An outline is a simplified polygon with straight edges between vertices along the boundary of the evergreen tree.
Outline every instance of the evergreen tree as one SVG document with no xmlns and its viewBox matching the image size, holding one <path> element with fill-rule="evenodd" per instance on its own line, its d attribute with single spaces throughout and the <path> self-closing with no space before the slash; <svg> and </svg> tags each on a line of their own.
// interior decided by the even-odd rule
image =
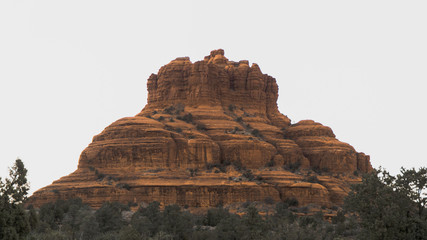
<svg viewBox="0 0 427 240">
<path fill-rule="evenodd" d="M 155 201 L 150 203 L 147 208 L 141 207 L 134 213 L 131 220 L 131 224 L 141 235 L 146 236 L 154 236 L 158 232 L 160 227 L 162 223 L 162 216 L 160 210 L 160 206 L 159 202 Z"/>
<path fill-rule="evenodd" d="M 79 216 L 82 218 L 81 223 L 79 227 L 79 233 L 78 235 L 80 240 L 89 240 L 93 239 L 97 236 L 99 235 L 99 227 L 94 215 L 89 213 L 90 214 L 88 214 L 84 216 L 83 214 Z"/>
<path fill-rule="evenodd" d="M 357 184 L 353 186 L 351 191 L 345 201 L 345 209 L 352 212 L 356 212 L 360 217 L 364 238 L 371 239 L 427 239 L 427 227 L 426 222 L 418 213 L 416 198 L 412 196 L 412 188 L 407 188 L 410 184 L 405 184 L 409 182 L 418 182 L 419 178 L 415 171 L 408 172 L 404 171 L 397 179 L 384 170 L 378 170 L 364 176 L 361 184 Z"/>
<path fill-rule="evenodd" d="M 38 227 L 39 223 L 39 218 L 37 213 L 32 205 L 28 207 L 28 219 L 31 230 L 35 230 Z"/>
<path fill-rule="evenodd" d="M 242 239 L 242 237 L 245 233 L 246 229 L 241 219 L 238 215 L 231 215 L 227 218 L 222 219 L 218 225 L 217 224 L 216 230 L 218 237 L 218 239 L 231 240 Z"/>
<path fill-rule="evenodd" d="M 244 235 L 244 239 L 251 239 L 255 240 L 257 239 L 261 239 L 266 235 L 267 231 L 268 230 L 264 220 L 262 218 L 259 214 L 257 208 L 251 205 L 246 209 L 246 213 L 243 217 L 243 221 L 247 229 Z"/>
<path fill-rule="evenodd" d="M 208 209 L 205 221 L 205 224 L 209 226 L 217 226 L 222 219 L 229 217 L 230 213 L 229 213 L 228 209 L 224 209 L 223 207 L 217 207 L 219 208 L 214 208 Z"/>
<path fill-rule="evenodd" d="M 427 168 L 423 167 L 418 170 L 418 171 L 413 168 L 409 169 L 401 168 L 401 173 L 397 175 L 396 181 L 395 182 L 395 186 L 397 190 L 409 197 L 412 201 L 416 203 L 417 207 L 418 215 L 424 219 L 422 220 L 427 220 L 427 214 L 424 215 L 427 202 Z"/>
<path fill-rule="evenodd" d="M 9 169 L 9 178 L 5 179 L 4 183 L 0 177 L 0 239 L 5 240 L 23 239 L 30 231 L 30 225 L 26 214 L 21 203 L 26 199 L 28 193 L 29 187 L 26 176 L 27 174 L 27 170 L 24 166 L 23 162 L 18 158 L 13 166 L 13 167 Z"/>
<path fill-rule="evenodd" d="M 191 215 L 186 212 L 181 212 L 181 208 L 177 205 L 169 205 L 164 208 L 162 220 L 163 218 L 161 229 L 165 232 L 172 235 L 176 239 L 188 239 L 191 233 L 193 224 L 192 223 Z"/>
<path fill-rule="evenodd" d="M 133 228 L 132 225 L 125 226 L 127 227 L 122 228 L 119 234 L 119 240 L 140 240 L 141 238 L 141 237 L 140 233 Z"/>
<path fill-rule="evenodd" d="M 121 213 L 125 208 L 125 206 L 121 204 L 116 202 L 112 203 L 108 202 L 105 202 L 95 213 L 95 217 L 97 221 L 99 226 L 99 230 L 104 233 L 106 232 L 113 231 L 119 231 L 123 225 L 124 224 Z"/>
</svg>

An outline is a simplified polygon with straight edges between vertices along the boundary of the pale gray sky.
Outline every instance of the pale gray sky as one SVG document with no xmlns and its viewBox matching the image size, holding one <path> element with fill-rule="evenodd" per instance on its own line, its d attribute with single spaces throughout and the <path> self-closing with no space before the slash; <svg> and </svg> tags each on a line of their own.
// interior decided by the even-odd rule
<svg viewBox="0 0 427 240">
<path fill-rule="evenodd" d="M 105 1 L 48 1 L 0 1 L 0 176 L 7 177 L 7 168 L 20 156 L 28 169 L 32 192 L 75 170 L 81 152 L 91 141 L 92 137 L 118 118 L 136 115 L 146 104 L 146 80 L 150 74 L 177 57 L 189 56 L 193 62 L 201 59 L 213 49 L 223 48 L 230 60 L 248 60 L 259 64 L 263 72 L 276 78 L 279 85 L 279 109 L 295 122 L 304 119 L 312 119 L 331 127 L 339 139 L 370 155 L 374 167 L 382 166 L 396 174 L 401 166 L 410 167 L 426 166 L 427 104 L 427 1 L 362 1 Z"/>
</svg>

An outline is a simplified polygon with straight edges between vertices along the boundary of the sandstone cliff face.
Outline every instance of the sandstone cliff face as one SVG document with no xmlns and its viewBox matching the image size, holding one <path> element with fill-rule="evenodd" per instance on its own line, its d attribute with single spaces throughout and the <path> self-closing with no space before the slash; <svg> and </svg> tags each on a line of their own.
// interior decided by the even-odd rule
<svg viewBox="0 0 427 240">
<path fill-rule="evenodd" d="M 357 171 L 368 172 L 372 169 L 368 155 L 356 152 L 351 145 L 338 141 L 330 128 L 310 120 L 291 125 L 289 118 L 279 113 L 277 105 L 278 87 L 274 78 L 262 73 L 258 65 L 245 61 L 233 62 L 225 58 L 223 50 L 215 50 L 202 61 L 192 63 L 189 58 L 179 58 L 162 67 L 157 74 L 152 74 L 147 81 L 148 103 L 141 112 L 134 117 L 123 118 L 113 123 L 102 132 L 93 138 L 93 142 L 81 153 L 77 171 L 34 193 L 28 202 L 37 205 L 59 198 L 79 197 L 93 206 L 100 206 L 104 201 L 139 202 L 159 201 L 164 204 L 176 203 L 196 207 L 204 207 L 250 201 L 261 201 L 267 198 L 279 201 L 292 197 L 297 198 L 301 204 L 313 203 L 325 206 L 342 203 L 343 198 L 348 191 L 349 183 L 361 180 L 351 174 Z M 307 182 L 307 175 L 314 174 L 311 170 L 327 172 L 329 176 L 322 176 L 318 182 Z M 298 171 L 293 173 L 287 170 Z"/>
</svg>

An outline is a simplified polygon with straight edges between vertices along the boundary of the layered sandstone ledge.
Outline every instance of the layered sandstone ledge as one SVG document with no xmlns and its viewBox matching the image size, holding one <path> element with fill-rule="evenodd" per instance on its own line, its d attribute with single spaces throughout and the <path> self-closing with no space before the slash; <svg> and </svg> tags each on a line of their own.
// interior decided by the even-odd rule
<svg viewBox="0 0 427 240">
<path fill-rule="evenodd" d="M 115 201 L 136 203 L 158 201 L 164 204 L 176 203 L 193 207 L 205 207 L 249 201 L 262 201 L 269 197 L 278 202 L 294 196 L 303 205 L 313 203 L 324 206 L 341 204 L 351 184 L 361 180 L 354 173 L 365 173 L 372 169 L 368 155 L 356 152 L 351 145 L 338 141 L 330 128 L 308 119 L 292 125 L 288 117 L 280 113 L 277 106 L 278 88 L 275 78 L 262 73 L 258 65 L 245 61 L 233 62 L 225 58 L 223 50 L 215 50 L 202 61 L 192 63 L 189 58 L 179 58 L 162 67 L 157 74 L 152 74 L 147 81 L 148 103 L 141 112 L 134 117 L 123 118 L 113 123 L 93 138 L 93 142 L 81 153 L 77 171 L 34 193 L 28 202 L 37 205 L 60 198 L 79 197 L 94 207 L 98 207 L 105 201 Z M 308 180 L 316 176 L 316 182 Z"/>
</svg>

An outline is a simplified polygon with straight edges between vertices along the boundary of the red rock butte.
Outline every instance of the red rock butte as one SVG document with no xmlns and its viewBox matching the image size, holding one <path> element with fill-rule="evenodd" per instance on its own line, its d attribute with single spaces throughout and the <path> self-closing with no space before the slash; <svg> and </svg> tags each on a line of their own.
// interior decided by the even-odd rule
<svg viewBox="0 0 427 240">
<path fill-rule="evenodd" d="M 37 191 L 29 198 L 28 203 L 37 206 L 60 198 L 65 199 L 77 197 L 94 207 L 99 207 L 104 201 L 118 201 L 124 203 L 136 203 L 158 201 L 162 204 L 176 204 L 192 207 L 207 207 L 253 201 L 263 201 L 268 198 L 277 202 L 290 198 L 296 198 L 301 205 L 312 204 L 329 207 L 342 204 L 344 197 L 348 194 L 350 184 L 360 182 L 356 173 L 365 173 L 372 170 L 368 155 L 356 152 L 352 146 L 337 140 L 331 128 L 311 120 L 304 120 L 292 125 L 288 117 L 280 113 L 277 106 L 278 88 L 275 78 L 262 73 L 258 65 L 244 60 L 238 62 L 230 61 L 224 56 L 224 51 L 220 49 L 213 51 L 201 61 L 192 63 L 188 57 L 177 58 L 161 68 L 157 74 L 152 74 L 147 81 L 148 103 L 137 116 L 119 119 L 93 138 L 92 142 L 81 154 L 77 170 L 70 174 Z"/>
</svg>

